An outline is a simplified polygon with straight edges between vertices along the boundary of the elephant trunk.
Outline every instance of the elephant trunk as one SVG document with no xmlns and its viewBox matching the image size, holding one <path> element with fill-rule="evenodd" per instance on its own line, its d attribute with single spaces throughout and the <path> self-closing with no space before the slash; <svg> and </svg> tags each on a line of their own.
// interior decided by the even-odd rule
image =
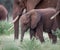
<svg viewBox="0 0 60 50">
<path fill-rule="evenodd" d="M 23 41 L 24 33 L 25 32 L 21 32 L 21 43 Z"/>
<path fill-rule="evenodd" d="M 21 43 L 23 40 L 24 35 L 25 31 L 24 28 L 21 28 Z"/>
</svg>

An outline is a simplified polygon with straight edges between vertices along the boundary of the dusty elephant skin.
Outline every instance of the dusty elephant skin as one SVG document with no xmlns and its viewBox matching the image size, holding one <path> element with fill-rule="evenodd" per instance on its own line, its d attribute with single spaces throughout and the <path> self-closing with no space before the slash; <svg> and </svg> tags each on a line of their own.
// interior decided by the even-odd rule
<svg viewBox="0 0 60 50">
<path fill-rule="evenodd" d="M 51 39 L 52 37 L 52 42 L 55 43 L 56 43 L 57 39 L 57 36 L 52 34 L 51 30 L 54 30 L 55 31 L 58 27 L 56 20 L 56 18 L 55 18 L 52 20 L 50 19 L 52 15 L 53 16 L 56 12 L 56 9 L 50 8 L 47 8 L 43 9 L 35 9 L 28 12 L 23 15 L 22 15 L 20 19 L 21 19 L 21 42 L 23 40 L 24 34 L 30 27 L 33 31 L 34 29 L 34 31 L 36 35 L 37 37 L 38 35 L 38 39 L 39 38 L 41 42 L 44 42 L 43 33 L 43 31 L 48 33 L 52 35 Z"/>
<path fill-rule="evenodd" d="M 8 16 L 8 12 L 6 8 L 2 5 L 0 5 L 0 20 L 6 20 L 7 16 Z"/>
<path fill-rule="evenodd" d="M 18 14 L 19 16 L 20 19 L 20 17 L 22 13 L 24 8 L 28 11 L 35 8 L 36 9 L 42 8 L 46 8 L 51 7 L 56 8 L 56 5 L 58 10 L 59 10 L 60 6 L 57 6 L 58 0 L 14 0 L 13 9 L 13 19 L 15 19 Z M 19 19 L 14 23 L 14 31 L 15 29 L 14 34 L 15 32 L 14 37 L 16 39 L 18 39 L 19 33 Z M 32 34 L 35 32 L 30 28 L 30 38 L 32 38 Z M 57 19 L 58 25 L 60 26 L 60 16 L 58 16 Z M 49 37 L 52 36 L 52 34 L 51 36 L 48 32 Z M 59 20 L 58 21 L 58 19 L 59 19 Z M 59 28 L 60 28 L 60 27 L 59 27 Z"/>
</svg>

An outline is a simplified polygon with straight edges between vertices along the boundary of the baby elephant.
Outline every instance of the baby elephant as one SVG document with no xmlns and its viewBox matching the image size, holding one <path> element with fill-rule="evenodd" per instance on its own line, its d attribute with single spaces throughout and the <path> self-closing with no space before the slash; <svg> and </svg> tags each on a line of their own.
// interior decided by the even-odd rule
<svg viewBox="0 0 60 50">
<path fill-rule="evenodd" d="M 44 42 L 43 33 L 43 31 L 48 33 L 52 40 L 53 43 L 56 43 L 57 39 L 57 36 L 52 34 L 52 31 L 51 30 L 55 31 L 58 27 L 56 20 L 56 19 L 55 17 L 52 21 L 50 18 L 56 13 L 56 10 L 52 8 L 47 8 L 43 9 L 34 9 L 28 12 L 23 15 L 22 15 L 20 19 L 21 19 L 21 42 L 23 40 L 24 34 L 30 27 L 33 31 L 35 35 L 36 33 L 36 37 L 37 35 L 41 42 Z M 32 33 L 31 35 L 33 35 Z M 50 36 L 50 35 L 51 35 L 52 36 Z"/>
<path fill-rule="evenodd" d="M 8 12 L 6 8 L 2 5 L 0 5 L 0 20 L 6 20 L 7 16 L 8 16 Z"/>
</svg>

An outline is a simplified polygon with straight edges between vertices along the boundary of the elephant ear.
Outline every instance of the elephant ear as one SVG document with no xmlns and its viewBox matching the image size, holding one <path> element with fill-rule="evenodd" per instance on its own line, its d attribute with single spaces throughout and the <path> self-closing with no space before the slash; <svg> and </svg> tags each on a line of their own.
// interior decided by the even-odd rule
<svg viewBox="0 0 60 50">
<path fill-rule="evenodd" d="M 41 18 L 41 14 L 37 12 L 34 12 L 31 16 L 31 28 L 34 29 L 37 25 Z"/>
<path fill-rule="evenodd" d="M 20 17 L 22 18 L 20 18 L 22 23 L 26 24 L 30 22 L 30 17 L 29 19 L 30 15 L 30 14 L 25 13 L 25 14 Z"/>
</svg>

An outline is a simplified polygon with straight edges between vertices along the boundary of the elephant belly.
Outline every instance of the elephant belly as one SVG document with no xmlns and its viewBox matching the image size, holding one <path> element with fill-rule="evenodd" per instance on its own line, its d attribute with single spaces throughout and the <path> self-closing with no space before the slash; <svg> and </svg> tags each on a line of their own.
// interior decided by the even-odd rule
<svg viewBox="0 0 60 50">
<path fill-rule="evenodd" d="M 44 24 L 43 27 L 43 31 L 46 32 L 50 32 L 52 25 L 46 24 Z"/>
<path fill-rule="evenodd" d="M 52 28 L 54 21 L 55 20 L 49 20 L 51 19 L 48 18 L 44 19 L 43 24 L 43 30 L 46 32 L 50 32 L 50 31 Z"/>
</svg>

